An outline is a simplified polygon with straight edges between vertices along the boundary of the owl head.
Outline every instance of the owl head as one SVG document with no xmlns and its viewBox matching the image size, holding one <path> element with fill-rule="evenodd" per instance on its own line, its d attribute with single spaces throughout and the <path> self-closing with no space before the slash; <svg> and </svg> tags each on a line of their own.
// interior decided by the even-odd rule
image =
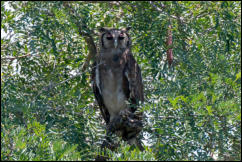
<svg viewBox="0 0 242 162">
<path fill-rule="evenodd" d="M 121 29 L 117 29 L 111 28 L 113 29 L 103 28 L 103 27 L 99 29 L 99 31 L 101 34 L 101 40 L 100 38 L 101 47 L 105 49 L 124 49 L 128 47 L 130 47 L 131 43 L 130 36 L 129 38 L 128 30 L 131 28 L 129 27 Z"/>
</svg>

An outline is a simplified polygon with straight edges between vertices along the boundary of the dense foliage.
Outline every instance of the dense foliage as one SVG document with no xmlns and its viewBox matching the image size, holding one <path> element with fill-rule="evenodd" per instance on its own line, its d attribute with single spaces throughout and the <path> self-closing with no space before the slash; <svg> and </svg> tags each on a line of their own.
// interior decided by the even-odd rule
<svg viewBox="0 0 242 162">
<path fill-rule="evenodd" d="M 145 102 L 140 109 L 145 112 L 144 127 L 142 134 L 145 151 L 141 152 L 137 149 L 132 149 L 122 140 L 117 151 L 107 150 L 106 154 L 112 160 L 241 160 L 241 2 L 206 2 L 202 1 L 186 2 L 140 2 L 136 1 L 84 2 L 5 2 L 1 1 L 1 160 L 94 160 L 97 154 L 101 154 L 100 145 L 104 139 L 105 131 L 105 125 L 95 102 L 91 87 L 90 78 L 91 64 L 96 51 L 94 47 L 98 45 L 98 27 L 132 27 L 131 34 L 133 46 L 132 50 L 136 59 L 141 67 L 145 90 Z M 174 57 L 173 63 L 168 65 L 166 53 L 168 49 L 172 49 Z M 169 25 L 172 33 L 172 44 L 166 44 Z"/>
</svg>

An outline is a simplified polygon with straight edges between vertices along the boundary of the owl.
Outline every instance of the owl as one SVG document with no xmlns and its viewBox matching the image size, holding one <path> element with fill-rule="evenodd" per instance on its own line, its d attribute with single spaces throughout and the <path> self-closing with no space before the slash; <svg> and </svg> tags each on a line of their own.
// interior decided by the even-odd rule
<svg viewBox="0 0 242 162">
<path fill-rule="evenodd" d="M 128 33 L 130 27 L 121 29 L 116 29 L 100 28 L 100 49 L 92 69 L 92 85 L 93 91 L 101 112 L 102 116 L 106 122 L 107 130 L 107 134 L 115 133 L 122 137 L 123 140 L 128 141 L 131 145 L 136 144 L 142 151 L 143 149 L 142 145 L 138 141 L 136 137 L 142 128 L 142 115 L 138 115 L 134 112 L 138 109 L 138 103 L 144 101 L 143 86 L 140 68 L 133 56 L 131 50 L 131 39 Z"/>
</svg>

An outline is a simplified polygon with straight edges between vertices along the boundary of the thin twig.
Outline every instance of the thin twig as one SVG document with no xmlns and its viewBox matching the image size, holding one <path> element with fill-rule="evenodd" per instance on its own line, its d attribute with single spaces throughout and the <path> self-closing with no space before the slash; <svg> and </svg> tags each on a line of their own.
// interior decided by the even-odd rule
<svg viewBox="0 0 242 162">
<path fill-rule="evenodd" d="M 100 65 L 104 63 L 103 62 L 101 63 L 100 63 L 95 66 L 91 67 L 91 69 L 88 69 L 83 72 L 69 78 L 65 80 L 60 82 L 53 85 L 52 81 L 48 86 L 43 87 L 34 98 L 32 102 L 36 102 L 35 101 L 40 94 L 45 90 L 46 91 L 55 87 L 59 87 L 58 86 L 63 84 L 69 81 L 70 80 L 71 80 L 77 77 L 82 75 L 87 72 L 93 69 L 94 68 L 95 68 Z"/>
<path fill-rule="evenodd" d="M 156 5 L 152 2 L 154 1 L 150 1 L 151 6 L 157 11 L 158 11 L 169 16 L 174 19 L 177 19 L 177 16 L 171 15 L 169 15 L 164 11 Z M 162 6 L 163 9 L 167 8 L 165 7 L 167 6 Z"/>
<path fill-rule="evenodd" d="M 27 54 L 25 55 L 13 57 L 1 57 L 1 61 L 4 60 L 11 60 L 12 62 L 12 60 L 26 57 L 31 56 L 40 56 L 38 55 Z"/>
</svg>

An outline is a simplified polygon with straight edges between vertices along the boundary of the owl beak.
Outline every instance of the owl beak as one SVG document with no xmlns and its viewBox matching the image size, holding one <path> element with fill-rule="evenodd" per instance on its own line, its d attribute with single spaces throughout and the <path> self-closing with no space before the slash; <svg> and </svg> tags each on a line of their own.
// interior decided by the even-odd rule
<svg viewBox="0 0 242 162">
<path fill-rule="evenodd" d="M 114 47 L 117 48 L 118 44 L 118 42 L 116 38 L 114 41 Z"/>
</svg>

